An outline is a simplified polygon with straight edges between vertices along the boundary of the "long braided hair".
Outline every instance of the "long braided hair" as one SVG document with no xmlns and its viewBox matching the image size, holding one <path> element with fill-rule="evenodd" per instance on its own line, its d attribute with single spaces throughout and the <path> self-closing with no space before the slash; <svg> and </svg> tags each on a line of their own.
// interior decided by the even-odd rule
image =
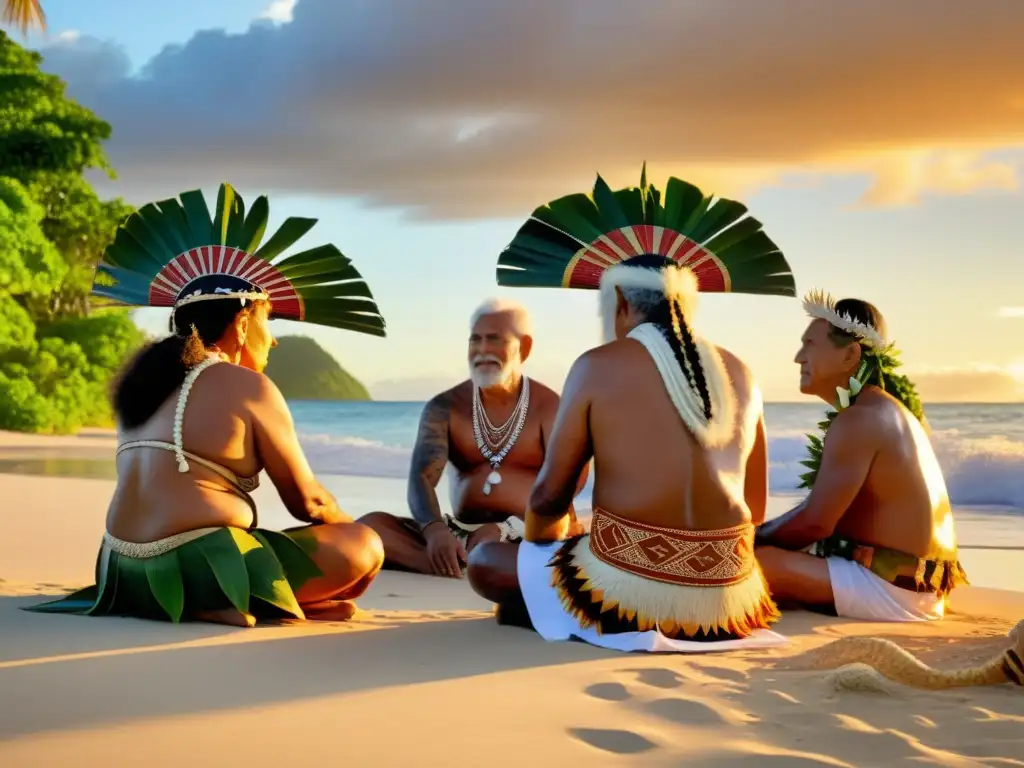
<svg viewBox="0 0 1024 768">
<path fill-rule="evenodd" d="M 652 296 L 653 302 L 638 301 L 639 305 L 648 304 L 645 320 L 659 327 L 664 334 L 691 388 L 700 400 L 706 420 L 711 422 L 713 410 L 709 389 L 694 337 L 682 305 L 677 297 L 670 298 L 661 294 L 659 300 Z M 661 270 L 682 269 L 675 261 L 661 256 L 643 255 L 622 262 L 623 266 Z M 623 288 L 625 296 L 638 291 L 654 294 L 653 290 Z"/>
</svg>

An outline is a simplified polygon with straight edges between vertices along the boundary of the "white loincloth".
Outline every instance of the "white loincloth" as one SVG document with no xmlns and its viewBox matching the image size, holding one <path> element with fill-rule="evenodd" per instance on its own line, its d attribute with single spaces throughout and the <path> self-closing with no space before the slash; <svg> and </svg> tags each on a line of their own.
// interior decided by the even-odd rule
<svg viewBox="0 0 1024 768">
<path fill-rule="evenodd" d="M 524 542 L 519 545 L 517 565 L 519 585 L 532 623 L 538 634 L 547 641 L 566 641 L 574 638 L 602 648 L 621 651 L 701 653 L 774 647 L 786 644 L 788 640 L 783 636 L 768 629 L 758 629 L 746 638 L 710 642 L 684 641 L 667 638 L 658 631 L 632 632 L 613 634 L 599 634 L 595 627 L 582 628 L 574 617 L 563 607 L 556 589 L 551 583 L 552 569 L 547 565 L 562 543 L 538 544 Z"/>
<path fill-rule="evenodd" d="M 523 520 L 515 516 L 511 516 L 501 523 L 495 523 L 501 531 L 501 541 L 517 541 L 521 539 L 525 530 L 525 524 Z M 454 509 L 459 480 L 458 471 L 450 461 L 446 466 L 444 474 L 448 475 L 448 500 L 450 509 Z M 449 528 L 456 527 L 462 531 L 462 535 L 453 531 L 460 539 L 464 545 L 470 533 L 488 524 L 471 524 L 456 520 L 453 515 L 445 517 L 451 524 Z"/>
<path fill-rule="evenodd" d="M 488 525 L 495 525 L 499 528 L 501 542 L 515 542 L 520 541 L 525 530 L 525 523 L 517 517 L 510 517 L 500 523 L 493 523 L 471 524 L 460 521 L 449 515 L 445 515 L 444 519 L 452 533 L 461 541 L 463 545 L 467 545 L 470 535 L 477 530 Z"/>
<path fill-rule="evenodd" d="M 834 556 L 826 558 L 837 615 L 841 617 L 873 621 L 900 622 L 927 621 L 941 619 L 944 615 L 945 599 L 932 593 L 911 591 L 892 585 L 856 562 Z"/>
</svg>

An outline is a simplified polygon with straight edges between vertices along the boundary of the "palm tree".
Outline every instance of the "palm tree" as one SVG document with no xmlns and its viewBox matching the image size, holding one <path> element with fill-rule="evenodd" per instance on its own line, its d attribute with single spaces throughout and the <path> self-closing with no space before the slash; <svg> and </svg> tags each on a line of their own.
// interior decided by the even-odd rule
<svg viewBox="0 0 1024 768">
<path fill-rule="evenodd" d="M 39 0 L 2 0 L 4 5 L 3 12 L 3 23 L 18 27 L 24 37 L 29 29 L 35 26 L 44 31 L 46 30 L 46 18 Z"/>
</svg>

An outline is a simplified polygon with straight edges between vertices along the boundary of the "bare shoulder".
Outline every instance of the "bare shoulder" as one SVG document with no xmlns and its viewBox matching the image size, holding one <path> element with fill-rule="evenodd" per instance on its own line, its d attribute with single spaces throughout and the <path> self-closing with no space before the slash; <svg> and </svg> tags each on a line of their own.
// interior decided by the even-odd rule
<svg viewBox="0 0 1024 768">
<path fill-rule="evenodd" d="M 465 381 L 449 389 L 442 391 L 428 400 L 425 405 L 421 417 L 421 424 L 436 427 L 442 423 L 447 424 L 453 409 L 463 402 L 467 402 L 471 394 L 471 386 L 469 382 Z"/>
<path fill-rule="evenodd" d="M 828 429 L 828 440 L 834 444 L 840 442 L 845 444 L 846 449 L 853 449 L 857 447 L 874 448 L 885 431 L 883 427 L 889 419 L 884 410 L 869 400 L 863 401 L 859 399 L 852 406 L 839 412 Z"/>
<path fill-rule="evenodd" d="M 585 372 L 590 373 L 615 367 L 625 361 L 648 355 L 643 345 L 636 340 L 627 338 L 616 340 L 588 350 L 579 356 L 575 362 L 573 368 Z"/>
<path fill-rule="evenodd" d="M 863 418 L 882 434 L 890 434 L 895 437 L 902 436 L 905 432 L 905 428 L 908 421 L 915 418 L 909 409 L 888 393 L 878 388 L 871 388 L 858 397 L 856 404 L 861 412 Z"/>
<path fill-rule="evenodd" d="M 530 378 L 530 393 L 531 407 L 536 406 L 538 410 L 547 411 L 556 411 L 558 407 L 560 399 L 560 395 L 549 387 L 533 378 Z"/>
<path fill-rule="evenodd" d="M 761 390 L 751 369 L 739 356 L 722 347 L 714 346 L 721 359 L 727 375 L 741 403 L 745 404 L 759 414 L 763 408 L 763 398 Z"/>
<path fill-rule="evenodd" d="M 199 377 L 210 381 L 220 397 L 227 394 L 244 402 L 261 403 L 273 402 L 283 400 L 283 396 L 276 384 L 266 375 L 238 365 L 224 364 L 213 366 Z"/>
<path fill-rule="evenodd" d="M 588 391 L 595 381 L 599 381 L 603 375 L 622 368 L 623 362 L 635 351 L 631 347 L 642 347 L 638 343 L 630 341 L 618 341 L 588 350 L 580 355 L 573 363 L 568 373 L 562 396 L 570 392 Z"/>
<path fill-rule="evenodd" d="M 748 388 L 755 383 L 753 372 L 742 359 L 727 349 L 716 345 L 714 348 L 718 353 L 730 378 L 738 388 Z"/>
</svg>

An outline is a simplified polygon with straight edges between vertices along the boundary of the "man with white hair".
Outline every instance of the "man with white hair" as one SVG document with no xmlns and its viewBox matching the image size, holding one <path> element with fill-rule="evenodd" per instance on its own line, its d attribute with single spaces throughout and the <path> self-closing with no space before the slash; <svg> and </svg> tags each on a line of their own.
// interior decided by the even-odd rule
<svg viewBox="0 0 1024 768">
<path fill-rule="evenodd" d="M 385 549 L 385 568 L 461 578 L 470 551 L 484 541 L 507 542 L 520 540 L 528 498 L 544 459 L 560 398 L 554 391 L 524 375 L 522 369 L 532 350 L 533 338 L 529 313 L 518 303 L 489 298 L 471 315 L 468 345 L 469 379 L 429 400 L 423 411 L 410 467 L 408 498 L 412 519 L 383 512 L 370 513 L 359 520 L 379 533 Z M 435 488 L 448 464 L 452 473 L 451 502 L 454 515 L 442 515 Z M 576 486 L 577 494 L 585 482 L 588 470 L 583 468 Z"/>
</svg>

